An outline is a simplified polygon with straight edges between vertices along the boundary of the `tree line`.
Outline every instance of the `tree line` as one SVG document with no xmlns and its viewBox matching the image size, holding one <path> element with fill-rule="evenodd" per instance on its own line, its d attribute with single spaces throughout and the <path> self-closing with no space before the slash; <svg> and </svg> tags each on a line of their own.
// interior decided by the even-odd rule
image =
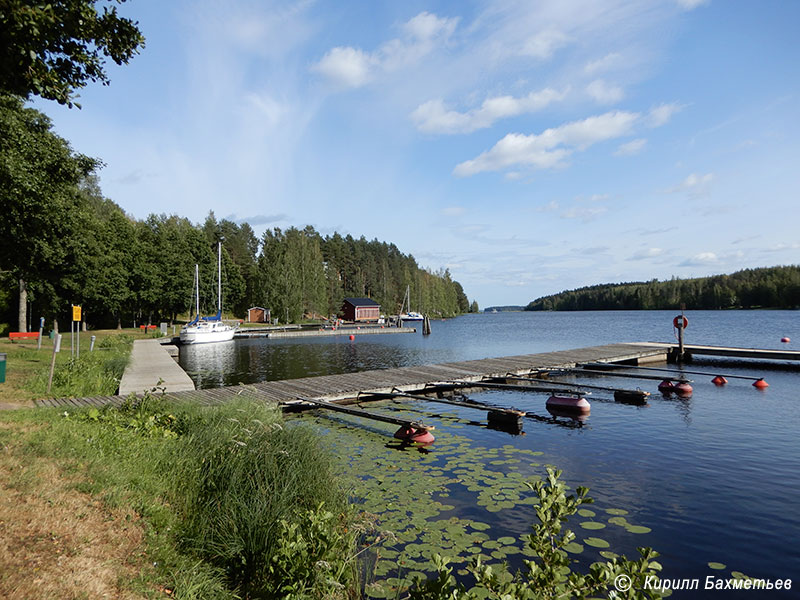
<svg viewBox="0 0 800 600">
<path fill-rule="evenodd" d="M 662 310 L 678 308 L 683 303 L 689 309 L 749 309 L 762 308 L 793 309 L 800 308 L 800 266 L 792 265 L 740 270 L 734 273 L 698 278 L 685 279 L 673 278 L 669 280 L 596 285 L 563 292 L 539 298 L 529 303 L 525 309 L 530 311 L 553 310 L 565 311 L 586 310 Z"/>
<path fill-rule="evenodd" d="M 175 320 L 193 310 L 194 264 L 199 264 L 201 313 L 217 312 L 217 242 L 223 243 L 223 304 L 228 316 L 243 317 L 250 306 L 266 307 L 282 322 L 335 315 L 347 296 L 370 297 L 380 303 L 386 313 L 396 313 L 408 287 L 414 310 L 449 317 L 469 310 L 470 306 L 461 285 L 445 270 L 434 272 L 421 268 L 412 255 L 403 254 L 394 244 L 339 235 L 322 236 L 311 227 L 267 230 L 259 239 L 249 224 L 216 219 L 212 212 L 201 225 L 174 215 L 151 215 L 142 221 L 134 219 L 101 193 L 96 174 L 101 162 L 73 152 L 67 141 L 55 134 L 47 115 L 25 106 L 21 98 L 7 95 L 0 96 L 0 197 L 5 211 L 0 220 L 0 266 L 2 285 L 0 308 L 4 321 L 11 323 L 17 311 L 19 330 L 25 330 L 31 318 L 67 319 L 70 304 L 82 305 L 85 318 L 94 326 L 117 326 Z"/>
</svg>

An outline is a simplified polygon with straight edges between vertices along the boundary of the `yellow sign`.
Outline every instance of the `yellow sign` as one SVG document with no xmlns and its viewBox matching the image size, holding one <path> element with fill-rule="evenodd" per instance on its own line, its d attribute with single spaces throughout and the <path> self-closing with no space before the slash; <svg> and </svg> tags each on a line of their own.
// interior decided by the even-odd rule
<svg viewBox="0 0 800 600">
<path fill-rule="evenodd" d="M 72 305 L 72 310 L 73 315 L 72 320 L 74 321 L 81 321 L 81 306 Z"/>
</svg>

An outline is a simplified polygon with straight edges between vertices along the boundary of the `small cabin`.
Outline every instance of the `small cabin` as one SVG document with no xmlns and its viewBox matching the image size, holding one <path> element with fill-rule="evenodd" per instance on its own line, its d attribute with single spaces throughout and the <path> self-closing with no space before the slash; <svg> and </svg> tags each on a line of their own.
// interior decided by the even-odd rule
<svg viewBox="0 0 800 600">
<path fill-rule="evenodd" d="M 380 317 L 380 304 L 369 298 L 345 298 L 342 307 L 341 312 L 344 320 L 356 322 L 371 321 L 377 322 Z"/>
<path fill-rule="evenodd" d="M 266 323 L 270 321 L 270 310 L 262 307 L 250 307 L 248 311 L 247 321 L 253 323 Z"/>
</svg>

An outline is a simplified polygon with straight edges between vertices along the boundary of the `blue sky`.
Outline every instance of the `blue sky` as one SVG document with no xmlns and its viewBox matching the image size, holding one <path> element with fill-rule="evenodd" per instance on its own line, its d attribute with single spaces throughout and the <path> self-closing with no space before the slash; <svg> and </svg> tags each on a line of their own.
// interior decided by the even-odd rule
<svg viewBox="0 0 800 600">
<path fill-rule="evenodd" d="M 92 85 L 81 91 L 82 110 L 69 110 L 50 102 L 37 102 L 77 151 L 105 160 L 101 181 L 104 193 L 138 219 L 153 213 L 179 214 L 200 223 L 212 209 L 217 217 L 250 222 L 255 230 L 311 224 L 324 235 L 334 231 L 392 242 L 433 271 L 446 267 L 480 305 L 523 304 L 541 295 L 598 283 L 700 276 L 753 267 L 800 263 L 800 117 L 800 42 L 797 37 L 800 2 L 781 0 L 605 0 L 414 2 L 300 2 L 173 0 L 129 0 L 120 12 L 138 21 L 148 45 L 127 67 L 109 66 L 111 86 Z"/>
</svg>

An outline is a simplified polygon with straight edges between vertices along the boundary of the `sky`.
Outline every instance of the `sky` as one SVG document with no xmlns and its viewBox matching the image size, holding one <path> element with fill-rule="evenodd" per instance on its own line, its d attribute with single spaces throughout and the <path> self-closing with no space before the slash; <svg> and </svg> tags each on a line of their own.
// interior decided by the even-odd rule
<svg viewBox="0 0 800 600">
<path fill-rule="evenodd" d="M 198 224 L 213 210 L 217 218 L 250 223 L 259 236 L 268 228 L 313 225 L 323 236 L 337 232 L 390 242 L 434 272 L 446 268 L 480 307 L 526 303 L 541 296 L 592 284 L 704 276 L 763 266 L 800 264 L 800 37 L 800 2 L 788 0 L 519 0 L 436 2 L 209 0 L 128 0 L 119 11 L 138 22 L 147 46 L 126 66 L 109 65 L 110 86 L 92 84 L 80 91 L 81 111 L 38 100 L 32 104 L 52 117 L 56 132 L 70 141 L 74 150 L 104 160 L 100 178 L 103 193 L 139 220 L 152 213 L 181 215 Z"/>
</svg>

